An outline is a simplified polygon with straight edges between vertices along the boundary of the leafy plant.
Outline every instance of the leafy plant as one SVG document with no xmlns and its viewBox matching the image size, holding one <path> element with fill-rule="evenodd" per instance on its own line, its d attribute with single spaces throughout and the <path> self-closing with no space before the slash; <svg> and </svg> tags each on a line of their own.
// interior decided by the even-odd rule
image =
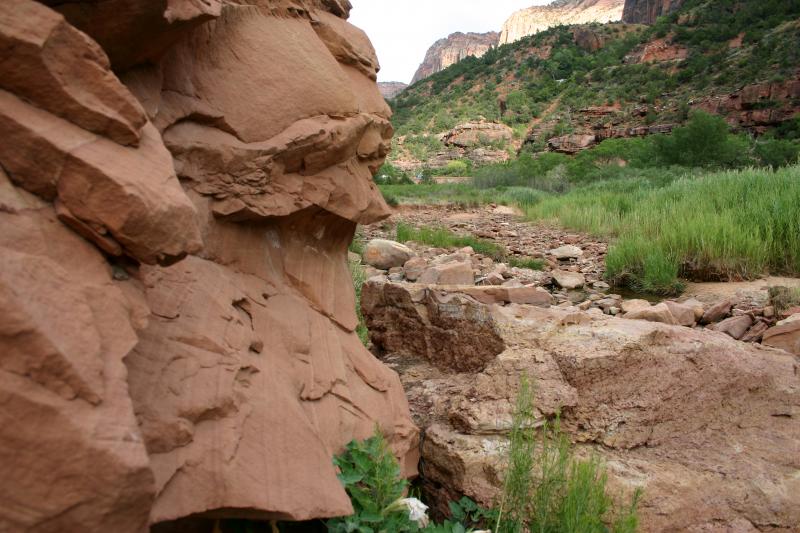
<svg viewBox="0 0 800 533">
<path fill-rule="evenodd" d="M 333 459 L 339 470 L 338 477 L 350 497 L 355 513 L 349 516 L 331 519 L 326 523 L 329 533 L 469 533 L 472 525 L 489 521 L 494 516 L 491 511 L 482 508 L 469 499 L 464 497 L 458 502 L 449 505 L 453 518 L 438 524 L 432 523 L 423 526 L 411 518 L 403 496 L 409 484 L 401 477 L 400 467 L 377 427 L 374 436 L 363 441 L 352 441 L 344 452 Z"/>
<path fill-rule="evenodd" d="M 534 416 L 533 395 L 527 378 L 522 378 L 513 419 L 508 456 L 508 466 L 499 510 L 494 529 L 495 533 L 547 532 L 554 533 L 635 533 L 638 525 L 636 509 L 641 493 L 636 492 L 628 507 L 618 508 L 606 489 L 607 477 L 602 463 L 595 456 L 588 460 L 574 458 L 568 438 L 560 432 L 560 421 L 540 423 Z"/>
<path fill-rule="evenodd" d="M 418 531 L 416 524 L 410 520 L 406 510 L 393 505 L 397 500 L 401 499 L 408 484 L 401 476 L 400 467 L 377 428 L 375 435 L 367 440 L 350 442 L 345 451 L 333 459 L 339 470 L 338 476 L 352 502 L 355 513 L 351 516 L 331 519 L 327 522 L 328 530 L 333 533 L 346 533 L 409 532 Z"/>
</svg>

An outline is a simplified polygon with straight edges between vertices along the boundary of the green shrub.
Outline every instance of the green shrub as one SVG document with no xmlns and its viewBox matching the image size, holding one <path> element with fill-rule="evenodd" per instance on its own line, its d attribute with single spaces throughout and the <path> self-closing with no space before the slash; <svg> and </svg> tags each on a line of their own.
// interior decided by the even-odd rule
<svg viewBox="0 0 800 533">
<path fill-rule="evenodd" d="M 690 118 L 686 126 L 677 128 L 669 135 L 655 136 L 656 154 L 661 162 L 668 165 L 676 165 L 688 167 L 704 167 L 731 168 L 745 165 L 750 162 L 749 155 L 749 143 L 746 138 L 730 135 L 728 125 L 722 117 L 705 113 L 701 111 L 691 112 Z"/>
<path fill-rule="evenodd" d="M 781 286 L 769 287 L 768 293 L 770 304 L 772 305 L 777 313 L 781 313 L 794 306 L 800 306 L 800 287 L 795 287 L 791 288 Z"/>
<path fill-rule="evenodd" d="M 400 203 L 398 199 L 394 196 L 390 194 L 384 194 L 384 199 L 389 206 L 392 207 L 396 207 L 400 205 Z"/>
<path fill-rule="evenodd" d="M 506 254 L 505 248 L 491 241 L 480 239 L 469 235 L 463 236 L 455 234 L 444 228 L 438 228 L 426 227 L 416 228 L 404 223 L 398 223 L 396 230 L 396 240 L 401 243 L 411 241 L 440 248 L 460 248 L 470 246 L 477 253 L 492 257 L 497 260 L 502 260 Z"/>
<path fill-rule="evenodd" d="M 574 458 L 568 438 L 561 433 L 559 422 L 541 424 L 534 416 L 533 395 L 527 379 L 522 378 L 513 417 L 507 468 L 498 516 L 494 529 L 495 533 L 549 532 L 556 533 L 634 533 L 638 526 L 636 507 L 641 494 L 637 490 L 629 506 L 618 508 L 606 489 L 607 478 L 604 467 L 596 456 L 586 461 Z"/>
<path fill-rule="evenodd" d="M 431 523 L 423 528 L 410 519 L 407 508 L 400 502 L 409 485 L 401 476 L 400 468 L 381 433 L 376 429 L 375 435 L 363 441 L 351 441 L 343 453 L 334 458 L 334 463 L 339 469 L 338 477 L 351 500 L 354 510 L 354 515 L 331 519 L 326 523 L 329 533 L 465 533 L 472 531 L 471 527 L 487 522 L 495 516 L 493 512 L 479 507 L 467 497 L 449 504 L 453 519 L 439 524 Z"/>
<path fill-rule="evenodd" d="M 761 165 L 775 168 L 797 164 L 800 157 L 800 144 L 788 140 L 772 139 L 766 139 L 756 143 L 755 148 L 755 153 Z"/>
<path fill-rule="evenodd" d="M 527 257 L 520 257 L 512 256 L 508 258 L 508 262 L 509 266 L 520 268 L 525 268 L 538 271 L 543 270 L 545 265 L 544 261 L 540 259 L 531 258 Z"/>
<path fill-rule="evenodd" d="M 402 498 L 408 483 L 402 478 L 399 465 L 389 449 L 382 436 L 377 429 L 375 435 L 364 441 L 354 441 L 349 444 L 344 452 L 334 458 L 334 463 L 339 469 L 338 477 L 351 500 L 355 512 L 351 516 L 331 519 L 327 523 L 328 531 L 333 533 L 368 532 L 407 532 L 418 531 L 416 524 L 410 521 L 406 510 L 392 505 L 398 500 Z"/>
<path fill-rule="evenodd" d="M 375 184 L 409 184 L 413 183 L 406 172 L 399 169 L 388 162 L 385 162 L 378 170 L 374 177 Z"/>
<path fill-rule="evenodd" d="M 358 262 L 350 261 L 349 265 L 355 293 L 356 314 L 358 319 L 358 323 L 356 331 L 359 338 L 366 347 L 369 341 L 369 336 L 364 317 L 362 313 L 360 304 L 361 300 L 362 289 L 366 279 L 365 271 L 362 265 Z"/>
</svg>

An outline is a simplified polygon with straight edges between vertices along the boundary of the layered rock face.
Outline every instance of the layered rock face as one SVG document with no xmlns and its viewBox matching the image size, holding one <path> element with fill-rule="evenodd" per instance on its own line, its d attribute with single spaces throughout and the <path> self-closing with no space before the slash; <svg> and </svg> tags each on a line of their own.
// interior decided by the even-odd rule
<svg viewBox="0 0 800 533">
<path fill-rule="evenodd" d="M 0 6 L 0 227 L 0 397 L 4 407 L 0 443 L 0 464 L 8 476 L 0 489 L 0 531 L 146 531 L 152 523 L 167 532 L 207 518 L 302 519 L 349 514 L 352 510 L 330 459 L 351 439 L 368 437 L 379 424 L 408 475 L 416 472 L 418 438 L 399 380 L 359 343 L 346 255 L 356 224 L 381 220 L 389 211 L 370 178 L 390 148 L 390 112 L 376 86 L 377 59 L 365 34 L 347 23 L 348 0 L 172 1 L 115 0 L 61 3 L 8 0 Z"/>
<path fill-rule="evenodd" d="M 623 22 L 635 24 L 646 24 L 653 25 L 658 17 L 674 12 L 682 6 L 685 0 L 625 0 L 622 18 Z"/>
<path fill-rule="evenodd" d="M 437 335 L 439 324 L 419 320 L 420 311 L 435 302 L 446 307 L 448 316 L 475 322 L 461 330 L 483 336 L 452 343 L 450 354 L 419 345 L 396 343 L 385 357 L 399 368 L 416 421 L 423 429 L 423 481 L 431 503 L 446 513 L 446 502 L 464 495 L 490 505 L 501 490 L 504 455 L 520 376 L 528 375 L 534 384 L 536 415 L 543 421 L 561 413 L 562 426 L 583 456 L 598 454 L 607 466 L 611 490 L 614 495 L 630 495 L 637 487 L 645 490 L 639 509 L 641 531 L 795 531 L 800 518 L 796 495 L 800 492 L 800 359 L 786 351 L 738 342 L 724 332 L 704 331 L 639 320 L 612 318 L 596 312 L 518 305 L 483 307 L 461 287 L 425 289 L 410 285 L 368 283 L 364 289 L 364 310 L 379 343 L 390 348 L 392 338 L 408 337 L 408 326 L 419 328 L 416 338 L 425 339 Z M 503 351 L 494 357 L 486 350 L 480 364 L 469 368 L 451 365 L 486 342 L 486 330 L 500 335 Z"/>
<path fill-rule="evenodd" d="M 499 36 L 497 32 L 479 33 L 466 33 L 457 32 L 435 42 L 428 50 L 423 62 L 415 73 L 411 83 L 413 84 L 434 74 L 470 56 L 481 57 L 492 48 L 497 46 Z"/>
<path fill-rule="evenodd" d="M 398 94 L 404 90 L 408 85 L 404 83 L 400 82 L 379 82 L 378 87 L 382 95 L 385 99 L 389 99 L 394 98 Z"/>
<path fill-rule="evenodd" d="M 510 16 L 503 25 L 499 40 L 499 44 L 508 44 L 555 26 L 577 24 L 585 24 L 594 22 L 603 23 L 618 21 L 622 18 L 622 13 L 625 0 L 557 0 L 546 6 L 535 6 L 517 11 Z"/>
</svg>

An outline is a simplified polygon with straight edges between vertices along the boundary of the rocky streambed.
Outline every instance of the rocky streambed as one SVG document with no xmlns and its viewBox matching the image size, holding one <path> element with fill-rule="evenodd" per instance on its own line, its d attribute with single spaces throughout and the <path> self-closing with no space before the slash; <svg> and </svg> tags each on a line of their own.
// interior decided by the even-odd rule
<svg viewBox="0 0 800 533">
<path fill-rule="evenodd" d="M 603 280 L 607 243 L 588 235 L 567 231 L 554 225 L 525 222 L 506 206 L 462 209 L 456 206 L 417 206 L 400 209 L 388 222 L 364 228 L 361 234 L 368 243 L 364 260 L 367 266 L 367 278 L 403 283 L 462 287 L 462 292 L 484 303 L 518 303 L 550 306 L 597 315 L 609 315 L 694 328 L 708 328 L 745 342 L 762 342 L 800 355 L 800 307 L 791 304 L 777 308 L 771 304 L 770 290 L 779 291 L 781 286 L 800 287 L 799 279 L 772 278 L 746 283 L 730 283 L 690 284 L 688 291 L 680 298 L 666 299 L 617 291 Z M 443 227 L 455 233 L 472 236 L 498 244 L 509 253 L 501 259 L 475 252 L 471 247 L 445 249 L 411 241 L 402 245 L 393 241 L 398 223 L 416 227 Z M 532 263 L 537 268 L 525 268 Z"/>
<path fill-rule="evenodd" d="M 527 225 L 505 210 L 486 209 L 458 211 L 437 207 L 398 212 L 393 219 L 412 225 L 439 225 L 503 243 L 513 255 L 542 259 L 543 270 L 511 267 L 467 248 L 444 250 L 410 242 L 406 246 L 385 241 L 367 245 L 365 259 L 384 268 L 368 267 L 369 279 L 362 291 L 362 304 L 375 354 L 400 374 L 414 420 L 422 432 L 422 483 L 428 500 L 446 513 L 446 502 L 466 495 L 488 506 L 498 494 L 512 412 L 521 377 L 529 376 L 535 384 L 537 415 L 542 421 L 560 416 L 562 426 L 582 454 L 601 456 L 608 468 L 612 490 L 628 495 L 638 488 L 645 490 L 641 506 L 641 531 L 796 531 L 800 520 L 800 308 L 777 311 L 768 304 L 766 287 L 777 279 L 739 285 L 736 290 L 692 285 L 691 295 L 672 301 L 652 302 L 615 295 L 601 279 L 606 243 L 551 227 Z M 365 229 L 366 238 L 392 238 L 392 224 Z M 573 286 L 563 273 L 581 282 Z"/>
</svg>

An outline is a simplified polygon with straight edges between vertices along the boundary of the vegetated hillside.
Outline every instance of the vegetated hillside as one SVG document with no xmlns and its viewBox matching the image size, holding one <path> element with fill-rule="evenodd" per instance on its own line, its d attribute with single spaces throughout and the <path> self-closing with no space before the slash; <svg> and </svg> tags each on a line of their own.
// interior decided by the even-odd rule
<svg viewBox="0 0 800 533">
<path fill-rule="evenodd" d="M 663 133 L 686 121 L 692 108 L 723 115 L 734 128 L 761 134 L 770 131 L 779 136 L 797 136 L 800 102 L 800 0 L 687 0 L 681 9 L 657 20 L 653 26 L 614 23 L 554 28 L 488 52 L 481 58 L 468 58 L 404 90 L 393 102 L 397 141 L 393 160 L 408 158 L 423 162 L 444 148 L 437 135 L 461 123 L 476 120 L 502 121 L 513 128 L 515 140 L 508 150 L 576 152 L 605 139 Z"/>
</svg>

